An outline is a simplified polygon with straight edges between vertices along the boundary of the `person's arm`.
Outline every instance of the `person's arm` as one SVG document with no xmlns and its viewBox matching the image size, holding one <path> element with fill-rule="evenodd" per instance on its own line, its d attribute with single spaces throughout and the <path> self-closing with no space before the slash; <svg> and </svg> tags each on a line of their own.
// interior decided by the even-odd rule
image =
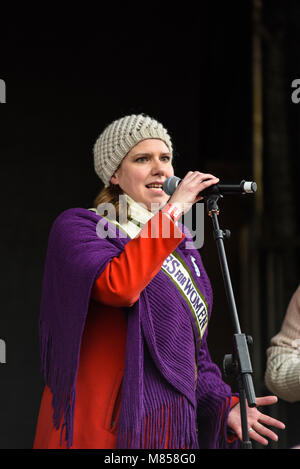
<svg viewBox="0 0 300 469">
<path fill-rule="evenodd" d="M 225 412 L 226 414 L 227 409 L 233 409 L 240 401 L 239 397 L 236 395 L 232 395 L 230 399 L 228 396 L 225 402 L 225 405 L 222 409 L 223 414 L 222 419 L 222 428 L 223 434 L 225 433 L 224 424 Z M 226 435 L 223 436 L 225 436 L 228 443 L 232 443 L 236 441 L 238 438 L 236 434 L 230 427 L 226 426 Z"/>
<path fill-rule="evenodd" d="M 95 283 L 92 293 L 92 298 L 97 301 L 116 307 L 131 306 L 138 298 L 141 292 L 156 274 L 161 267 L 165 259 L 177 246 L 183 238 L 183 234 L 175 224 L 171 222 L 171 235 L 165 238 L 161 233 L 156 237 L 152 235 L 144 239 L 144 234 L 149 230 L 160 232 L 161 229 L 159 220 L 170 220 L 171 213 L 167 214 L 163 210 L 157 214 L 142 228 L 139 239 L 130 241 L 126 246 L 124 252 L 117 258 L 112 260 L 105 269 Z M 190 209 L 192 205 L 203 198 L 199 193 L 208 187 L 219 182 L 219 179 L 210 174 L 201 173 L 197 171 L 189 171 L 178 186 L 169 200 L 168 205 L 174 205 L 175 208 L 182 213 Z"/>
<path fill-rule="evenodd" d="M 158 272 L 167 256 L 177 247 L 184 238 L 184 234 L 170 218 L 168 215 L 162 212 L 158 212 L 142 229 L 139 236 L 128 242 L 119 257 L 115 257 L 107 266 L 95 282 L 92 291 L 92 299 L 108 305 L 118 307 L 130 306 L 137 301 L 141 292 Z"/>
<path fill-rule="evenodd" d="M 289 402 L 300 401 L 300 310 L 300 285 L 290 300 L 282 326 L 281 331 L 271 339 L 271 345 L 267 351 L 267 364 L 265 376 L 265 382 L 267 387 L 280 398 Z"/>
<path fill-rule="evenodd" d="M 268 389 L 282 399 L 291 402 L 300 401 L 300 368 L 299 355 L 295 350 L 282 347 L 275 346 L 269 348 L 267 352 L 267 369 L 265 375 L 265 382 Z"/>
</svg>

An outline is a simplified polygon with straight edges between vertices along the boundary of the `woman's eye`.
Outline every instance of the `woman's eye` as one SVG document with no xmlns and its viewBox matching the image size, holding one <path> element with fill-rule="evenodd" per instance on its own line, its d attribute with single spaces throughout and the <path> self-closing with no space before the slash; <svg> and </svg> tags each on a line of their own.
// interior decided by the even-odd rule
<svg viewBox="0 0 300 469">
<path fill-rule="evenodd" d="M 142 162 L 147 160 L 147 157 L 141 157 L 137 158 L 136 162 Z"/>
<path fill-rule="evenodd" d="M 136 163 L 137 162 L 141 163 L 146 162 L 148 161 L 148 157 L 146 156 L 142 156 L 144 157 L 139 157 L 136 159 Z M 165 156 L 161 156 L 161 158 L 160 159 L 165 162 L 169 162 L 171 159 L 171 157 L 167 155 Z"/>
</svg>

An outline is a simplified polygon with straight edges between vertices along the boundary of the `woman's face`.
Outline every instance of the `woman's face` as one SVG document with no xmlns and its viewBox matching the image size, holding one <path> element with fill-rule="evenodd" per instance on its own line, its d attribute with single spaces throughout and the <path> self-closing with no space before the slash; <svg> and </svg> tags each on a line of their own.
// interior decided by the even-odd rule
<svg viewBox="0 0 300 469">
<path fill-rule="evenodd" d="M 166 204 L 170 196 L 165 193 L 161 187 L 164 181 L 169 177 L 174 175 L 170 151 L 168 147 L 162 140 L 156 139 L 147 139 L 140 142 L 132 148 L 123 160 L 120 166 L 111 178 L 112 184 L 118 184 L 124 192 L 137 202 L 142 203 L 151 211 L 151 204 L 159 204 L 159 208 Z M 160 187 L 152 187 L 157 184 Z"/>
</svg>

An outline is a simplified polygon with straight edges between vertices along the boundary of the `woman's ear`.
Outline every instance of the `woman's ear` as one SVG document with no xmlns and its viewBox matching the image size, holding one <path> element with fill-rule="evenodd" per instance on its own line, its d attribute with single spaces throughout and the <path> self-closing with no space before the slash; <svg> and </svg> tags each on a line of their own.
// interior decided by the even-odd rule
<svg viewBox="0 0 300 469">
<path fill-rule="evenodd" d="M 118 176 L 116 171 L 111 178 L 110 180 L 111 184 L 116 185 L 118 184 Z"/>
</svg>

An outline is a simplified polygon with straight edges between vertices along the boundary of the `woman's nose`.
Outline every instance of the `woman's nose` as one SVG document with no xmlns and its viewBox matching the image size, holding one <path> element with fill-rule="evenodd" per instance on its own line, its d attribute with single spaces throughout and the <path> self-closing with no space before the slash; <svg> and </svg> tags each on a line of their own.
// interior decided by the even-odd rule
<svg viewBox="0 0 300 469">
<path fill-rule="evenodd" d="M 166 166 L 167 166 L 163 161 L 159 160 L 154 160 L 152 166 L 152 174 L 165 174 L 166 170 L 167 170 Z"/>
</svg>

